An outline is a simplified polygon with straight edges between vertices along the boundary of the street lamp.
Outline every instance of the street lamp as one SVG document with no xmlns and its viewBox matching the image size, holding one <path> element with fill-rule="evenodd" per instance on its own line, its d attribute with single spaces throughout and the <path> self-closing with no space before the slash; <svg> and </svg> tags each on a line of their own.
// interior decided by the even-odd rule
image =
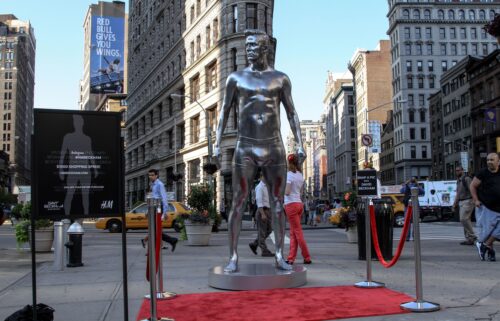
<svg viewBox="0 0 500 321">
<path fill-rule="evenodd" d="M 212 163 L 212 142 L 211 133 L 209 125 L 209 119 L 207 110 L 195 99 L 189 95 L 173 94 L 171 94 L 170 97 L 175 98 L 187 98 L 191 99 L 191 101 L 195 102 L 202 110 L 204 112 L 205 118 L 206 130 L 206 134 L 208 145 L 208 163 L 203 166 L 204 170 L 207 174 L 212 175 L 217 171 L 216 164 Z"/>
</svg>

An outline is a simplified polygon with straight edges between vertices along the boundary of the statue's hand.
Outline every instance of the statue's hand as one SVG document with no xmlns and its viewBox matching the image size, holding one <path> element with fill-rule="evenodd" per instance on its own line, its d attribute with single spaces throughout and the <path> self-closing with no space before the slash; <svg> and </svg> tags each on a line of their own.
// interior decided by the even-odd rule
<svg viewBox="0 0 500 321">
<path fill-rule="evenodd" d="M 306 154 L 305 151 L 303 147 L 299 147 L 297 150 L 297 154 L 299 162 L 299 165 L 300 167 L 306 158 Z"/>
<path fill-rule="evenodd" d="M 213 159 L 217 167 L 217 169 L 220 169 L 221 167 L 221 163 L 222 157 L 220 149 L 218 146 L 215 146 L 214 148 L 213 155 Z"/>
</svg>

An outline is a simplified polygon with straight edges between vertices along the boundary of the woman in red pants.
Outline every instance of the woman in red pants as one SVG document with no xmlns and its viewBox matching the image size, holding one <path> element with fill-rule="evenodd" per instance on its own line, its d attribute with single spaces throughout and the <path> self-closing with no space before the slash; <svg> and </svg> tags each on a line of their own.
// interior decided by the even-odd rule
<svg viewBox="0 0 500 321">
<path fill-rule="evenodd" d="M 290 249 L 287 262 L 289 264 L 293 264 L 297 254 L 297 245 L 301 248 L 302 255 L 304 259 L 303 264 L 312 264 L 310 255 L 303 234 L 301 223 L 301 217 L 304 207 L 301 198 L 304 180 L 298 164 L 298 158 L 294 153 L 287 156 L 288 166 L 287 178 L 284 201 L 284 208 L 290 224 Z"/>
</svg>

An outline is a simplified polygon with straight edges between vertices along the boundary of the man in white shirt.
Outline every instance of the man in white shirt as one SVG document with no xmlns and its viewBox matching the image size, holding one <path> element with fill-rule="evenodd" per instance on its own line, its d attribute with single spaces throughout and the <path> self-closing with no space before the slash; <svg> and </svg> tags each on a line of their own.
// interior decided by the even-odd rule
<svg viewBox="0 0 500 321">
<path fill-rule="evenodd" d="M 258 235 L 254 242 L 250 243 L 249 246 L 253 253 L 257 256 L 257 248 L 260 247 L 263 257 L 272 257 L 275 255 L 267 248 L 266 241 L 267 237 L 271 234 L 272 230 L 272 220 L 270 212 L 270 206 L 269 199 L 268 188 L 263 179 L 263 176 L 261 172 L 260 176 L 260 180 L 259 184 L 255 187 L 255 197 L 257 208 L 256 217 L 257 223 Z"/>
</svg>

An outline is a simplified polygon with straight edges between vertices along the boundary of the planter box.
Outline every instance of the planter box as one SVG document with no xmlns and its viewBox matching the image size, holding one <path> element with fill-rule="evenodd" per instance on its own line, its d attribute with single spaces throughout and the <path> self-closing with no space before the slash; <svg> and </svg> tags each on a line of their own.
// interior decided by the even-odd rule
<svg viewBox="0 0 500 321">
<path fill-rule="evenodd" d="M 346 233 L 347 233 L 348 244 L 349 243 L 357 243 L 358 241 L 358 237 L 357 226 L 352 226 L 354 227 L 349 227 Z"/>
<path fill-rule="evenodd" d="M 211 234 L 212 226 L 211 224 L 205 224 L 193 223 L 186 221 L 185 222 L 186 233 L 188 241 L 188 245 L 197 246 L 208 246 Z"/>
<path fill-rule="evenodd" d="M 47 228 L 43 228 L 37 229 L 35 231 L 35 240 L 36 252 L 51 252 L 53 240 L 54 240 L 54 228 L 52 227 L 45 227 Z M 31 238 L 31 226 L 28 231 Z M 32 242 L 30 238 L 30 247 Z"/>
</svg>

